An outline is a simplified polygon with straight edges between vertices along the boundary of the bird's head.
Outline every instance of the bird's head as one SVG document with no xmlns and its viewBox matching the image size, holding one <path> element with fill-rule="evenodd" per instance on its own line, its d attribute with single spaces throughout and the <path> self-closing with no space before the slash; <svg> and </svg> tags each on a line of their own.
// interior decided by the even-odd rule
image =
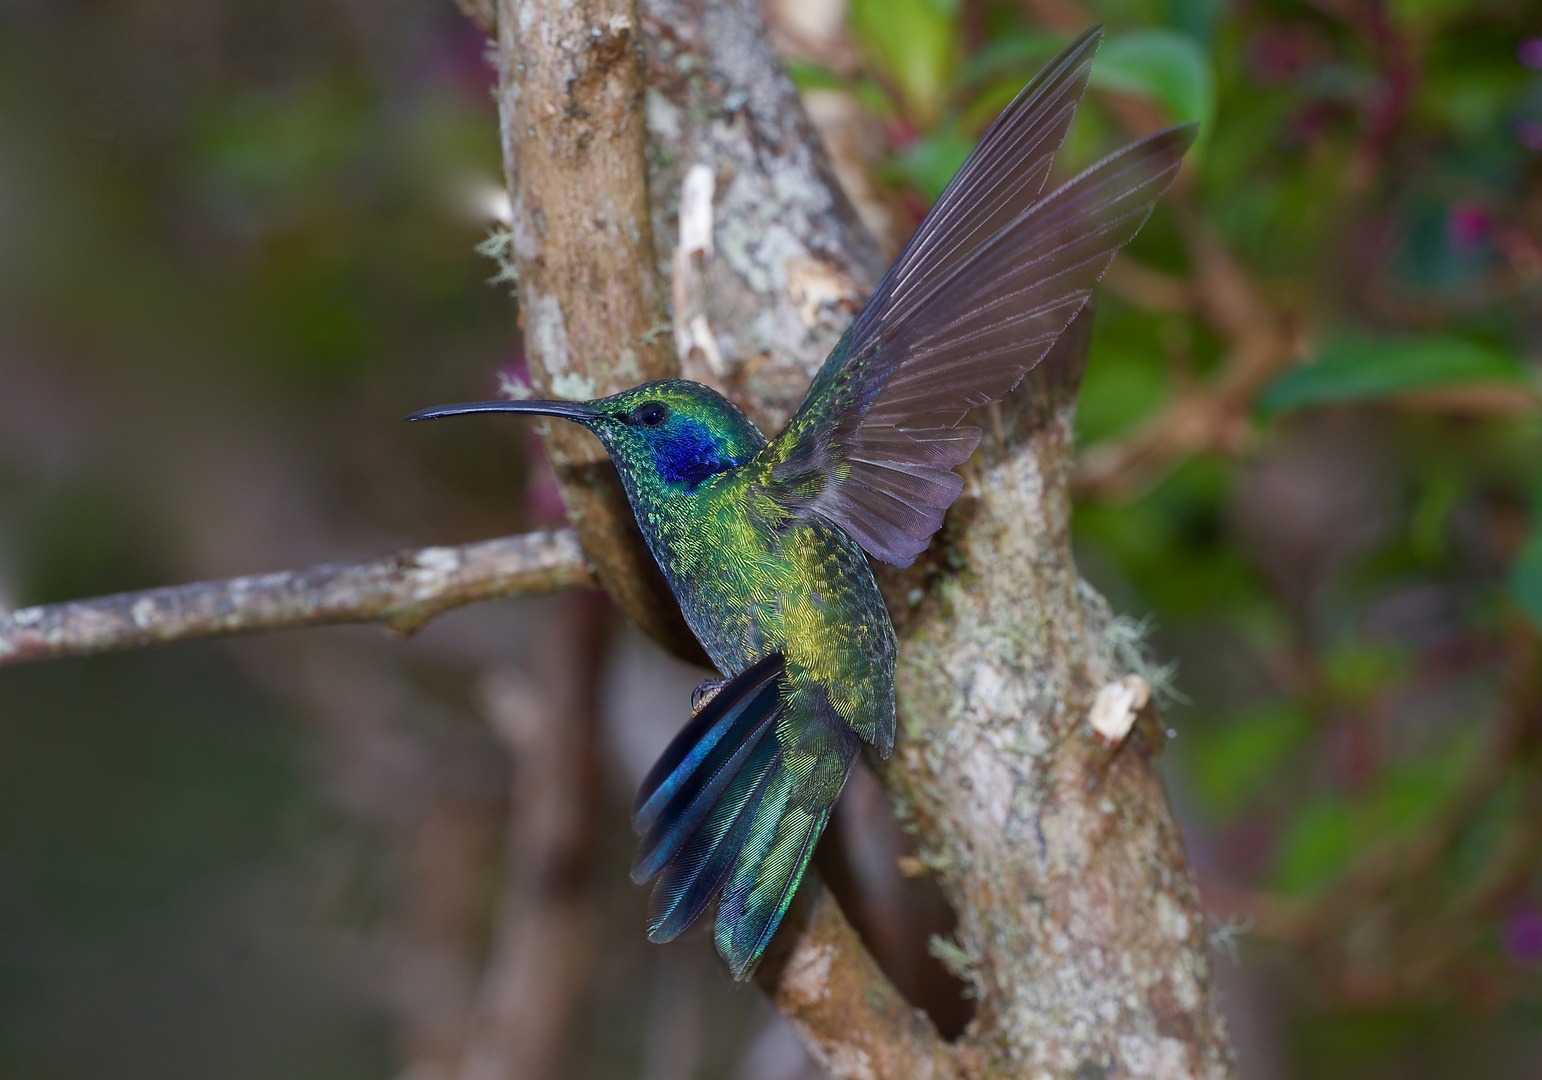
<svg viewBox="0 0 1542 1080">
<path fill-rule="evenodd" d="M 413 421 L 482 412 L 523 413 L 557 417 L 581 424 L 599 437 L 629 487 L 691 491 L 709 477 L 742 463 L 767 444 L 765 438 L 743 412 L 711 388 L 688 380 L 662 380 L 635 387 L 611 396 L 586 402 L 551 400 L 509 400 L 442 406 L 417 412 L 407 418 Z"/>
</svg>

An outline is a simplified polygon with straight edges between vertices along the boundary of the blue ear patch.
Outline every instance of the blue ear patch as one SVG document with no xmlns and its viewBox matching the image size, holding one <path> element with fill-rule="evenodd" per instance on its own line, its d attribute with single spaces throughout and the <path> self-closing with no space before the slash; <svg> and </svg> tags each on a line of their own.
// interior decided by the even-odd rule
<svg viewBox="0 0 1542 1080">
<path fill-rule="evenodd" d="M 666 483 L 693 488 L 712 475 L 737 466 L 739 462 L 731 457 L 705 424 L 691 417 L 677 417 L 653 435 L 651 448 L 657 473 Z"/>
</svg>

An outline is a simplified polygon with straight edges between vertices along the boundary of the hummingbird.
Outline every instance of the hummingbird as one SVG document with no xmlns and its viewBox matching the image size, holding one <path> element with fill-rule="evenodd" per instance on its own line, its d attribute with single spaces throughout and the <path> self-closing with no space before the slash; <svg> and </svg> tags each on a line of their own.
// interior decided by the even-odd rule
<svg viewBox="0 0 1542 1080">
<path fill-rule="evenodd" d="M 1128 145 L 1044 194 L 1051 167 L 1086 88 L 1102 30 L 1083 33 L 1029 82 L 993 123 L 913 234 L 813 380 L 799 409 L 770 441 L 736 405 L 706 385 L 678 379 L 650 382 L 595 401 L 509 400 L 443 406 L 414 413 L 412 421 L 484 412 L 537 414 L 578 423 L 598 437 L 614 463 L 643 536 L 693 632 L 724 679 L 697 689 L 702 702 L 643 780 L 631 819 L 642 840 L 631 877 L 640 884 L 656 878 L 647 914 L 651 941 L 676 938 L 716 900 L 715 945 L 737 980 L 750 977 L 789 905 L 862 746 L 887 757 L 894 741 L 896 636 L 868 559 L 906 567 L 924 550 L 964 485 L 955 468 L 971 457 L 982 432 L 963 423 L 970 411 L 1005 397 L 1056 343 L 1120 248 L 1136 234 L 1177 172 L 1195 126 L 1172 127 Z"/>
</svg>

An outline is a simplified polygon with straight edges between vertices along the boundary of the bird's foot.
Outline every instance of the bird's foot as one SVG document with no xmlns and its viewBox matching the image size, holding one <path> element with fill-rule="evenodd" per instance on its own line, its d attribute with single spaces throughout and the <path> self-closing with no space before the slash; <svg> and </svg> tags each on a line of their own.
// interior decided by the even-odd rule
<svg viewBox="0 0 1542 1080">
<path fill-rule="evenodd" d="M 725 679 L 709 679 L 701 683 L 693 690 L 691 699 L 693 716 L 700 712 L 731 680 Z"/>
</svg>

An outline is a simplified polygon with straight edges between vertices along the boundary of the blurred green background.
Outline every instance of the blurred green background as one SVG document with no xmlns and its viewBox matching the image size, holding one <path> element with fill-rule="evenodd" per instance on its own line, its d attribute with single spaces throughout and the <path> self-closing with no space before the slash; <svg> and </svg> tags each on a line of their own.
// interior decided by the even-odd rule
<svg viewBox="0 0 1542 1080">
<path fill-rule="evenodd" d="M 1065 154 L 1068 171 L 1165 122 L 1198 120 L 1202 137 L 1179 184 L 1103 287 L 1079 416 L 1076 544 L 1083 573 L 1141 625 L 1152 671 L 1172 663 L 1166 772 L 1213 921 L 1216 968 L 1246 1072 L 1253 1079 L 1538 1076 L 1542 1065 L 1542 7 L 1509 0 L 766 0 L 767 17 L 864 217 L 892 249 L 997 111 L 1071 32 L 1095 20 L 1109 28 L 1089 100 Z M 482 38 L 446 0 L 100 3 L 0 0 L 0 607 L 485 538 L 560 520 L 538 453 L 507 426 L 406 430 L 396 418 L 421 405 L 491 393 L 520 360 L 510 301 L 475 252 L 501 172 Z M 438 1077 L 465 1035 L 496 920 L 520 752 L 498 733 L 489 674 L 531 665 L 572 602 L 510 601 L 455 613 L 405 645 L 366 630 L 319 631 L 0 671 L 0 1075 L 19 1080 L 99 1077 Z M 593 875 L 594 939 L 585 955 L 563 1076 L 794 1078 L 811 1067 L 753 992 L 732 992 L 698 940 L 660 951 L 642 941 L 641 895 L 628 884 L 627 788 L 695 678 L 619 630 L 607 647 L 605 699 Z"/>
</svg>

